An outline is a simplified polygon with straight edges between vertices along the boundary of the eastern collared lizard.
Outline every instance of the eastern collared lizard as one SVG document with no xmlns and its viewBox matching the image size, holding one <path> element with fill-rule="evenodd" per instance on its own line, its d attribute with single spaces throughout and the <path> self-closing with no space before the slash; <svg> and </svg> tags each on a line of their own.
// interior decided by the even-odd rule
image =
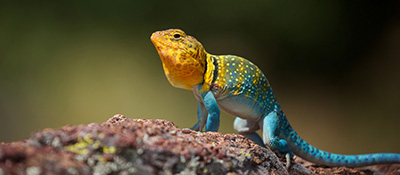
<svg viewBox="0 0 400 175">
<path fill-rule="evenodd" d="M 344 155 L 331 153 L 315 148 L 303 140 L 294 130 L 290 125 L 277 100 L 268 81 L 265 76 L 257 66 L 251 62 L 241 57 L 232 55 L 215 55 L 207 53 L 201 43 L 191 36 L 185 34 L 182 30 L 175 29 L 154 32 L 150 38 L 156 48 L 162 61 L 165 74 L 170 83 L 175 87 L 194 91 L 195 96 L 198 101 L 198 121 L 191 129 L 201 131 L 205 126 L 205 131 L 218 131 L 220 123 L 220 109 L 232 115 L 236 116 L 234 123 L 234 129 L 239 133 L 252 140 L 256 143 L 262 146 L 266 145 L 287 158 L 287 166 L 290 165 L 290 161 L 294 154 L 312 162 L 329 166 L 337 166 L 356 167 L 388 163 L 400 163 L 400 154 L 392 153 L 383 153 L 352 155 Z M 262 129 L 262 139 L 255 131 Z"/>
</svg>

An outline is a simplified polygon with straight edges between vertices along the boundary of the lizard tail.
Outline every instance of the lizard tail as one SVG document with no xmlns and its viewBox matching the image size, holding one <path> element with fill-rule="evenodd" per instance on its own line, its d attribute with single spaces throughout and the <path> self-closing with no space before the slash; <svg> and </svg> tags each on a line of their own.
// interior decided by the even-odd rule
<svg viewBox="0 0 400 175">
<path fill-rule="evenodd" d="M 400 163 L 400 154 L 394 153 L 375 153 L 371 154 L 349 155 L 335 154 L 321 150 L 309 144 L 300 137 L 294 130 L 290 125 L 286 119 L 286 128 L 284 133 L 282 134 L 283 138 L 287 141 L 289 146 L 293 153 L 306 160 L 319 164 L 330 166 L 336 166 L 357 167 L 368 166 L 370 165 L 381 164 Z"/>
</svg>

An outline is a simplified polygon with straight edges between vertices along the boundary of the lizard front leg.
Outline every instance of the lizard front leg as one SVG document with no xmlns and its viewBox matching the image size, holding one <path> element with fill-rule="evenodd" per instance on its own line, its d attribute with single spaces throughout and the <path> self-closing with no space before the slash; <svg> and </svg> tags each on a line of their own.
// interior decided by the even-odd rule
<svg viewBox="0 0 400 175">
<path fill-rule="evenodd" d="M 208 113 L 207 109 L 205 107 L 204 103 L 203 103 L 199 101 L 198 104 L 198 109 L 197 113 L 198 121 L 194 126 L 189 129 L 197 131 L 202 131 L 203 128 L 206 123 L 207 119 Z"/>
<path fill-rule="evenodd" d="M 213 93 L 210 91 L 206 91 L 208 92 L 202 93 L 200 94 L 204 105 L 204 109 L 200 104 L 200 112 L 199 112 L 201 119 L 199 120 L 199 124 L 198 128 L 202 128 L 204 124 L 200 122 L 205 120 L 206 123 L 205 128 L 205 132 L 210 131 L 217 132 L 219 127 L 220 121 L 220 110 L 216 100 Z M 204 114 L 207 114 L 207 118 L 203 119 L 206 115 Z"/>
</svg>

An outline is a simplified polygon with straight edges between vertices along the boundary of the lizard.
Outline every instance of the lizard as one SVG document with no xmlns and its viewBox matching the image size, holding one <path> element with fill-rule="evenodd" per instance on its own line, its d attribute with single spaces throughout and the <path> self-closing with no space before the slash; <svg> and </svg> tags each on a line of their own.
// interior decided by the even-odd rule
<svg viewBox="0 0 400 175">
<path fill-rule="evenodd" d="M 220 109 L 236 117 L 234 121 L 234 128 L 238 133 L 260 145 L 269 148 L 278 154 L 278 156 L 286 158 L 286 165 L 288 169 L 295 154 L 304 159 L 321 165 L 330 166 L 360 167 L 378 164 L 400 163 L 400 154 L 396 153 L 381 153 L 350 155 L 345 155 L 332 153 L 321 150 L 309 144 L 299 136 L 291 126 L 277 101 L 270 84 L 261 70 L 253 63 L 242 57 L 231 55 L 215 55 L 208 53 L 200 42 L 195 38 L 178 29 L 170 29 L 154 32 L 150 38 L 158 53 L 162 62 L 165 75 L 172 86 L 179 88 L 193 91 L 194 95 L 198 102 L 197 111 L 198 122 L 191 129 L 197 131 L 210 131 L 217 132 L 220 124 Z M 260 129 L 262 130 L 262 137 L 255 132 Z"/>
</svg>

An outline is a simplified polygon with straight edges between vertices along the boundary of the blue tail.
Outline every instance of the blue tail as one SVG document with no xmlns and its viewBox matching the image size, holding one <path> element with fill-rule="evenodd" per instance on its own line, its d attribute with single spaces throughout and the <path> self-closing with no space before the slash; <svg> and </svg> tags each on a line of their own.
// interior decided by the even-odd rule
<svg viewBox="0 0 400 175">
<path fill-rule="evenodd" d="M 373 165 L 380 164 L 400 163 L 400 154 L 394 153 L 376 153 L 372 154 L 350 155 L 345 155 L 330 153 L 319 149 L 309 144 L 305 141 L 295 132 L 286 119 L 284 132 L 280 134 L 287 142 L 292 152 L 306 160 L 319 164 L 330 166 L 335 166 L 358 167 Z"/>
</svg>

